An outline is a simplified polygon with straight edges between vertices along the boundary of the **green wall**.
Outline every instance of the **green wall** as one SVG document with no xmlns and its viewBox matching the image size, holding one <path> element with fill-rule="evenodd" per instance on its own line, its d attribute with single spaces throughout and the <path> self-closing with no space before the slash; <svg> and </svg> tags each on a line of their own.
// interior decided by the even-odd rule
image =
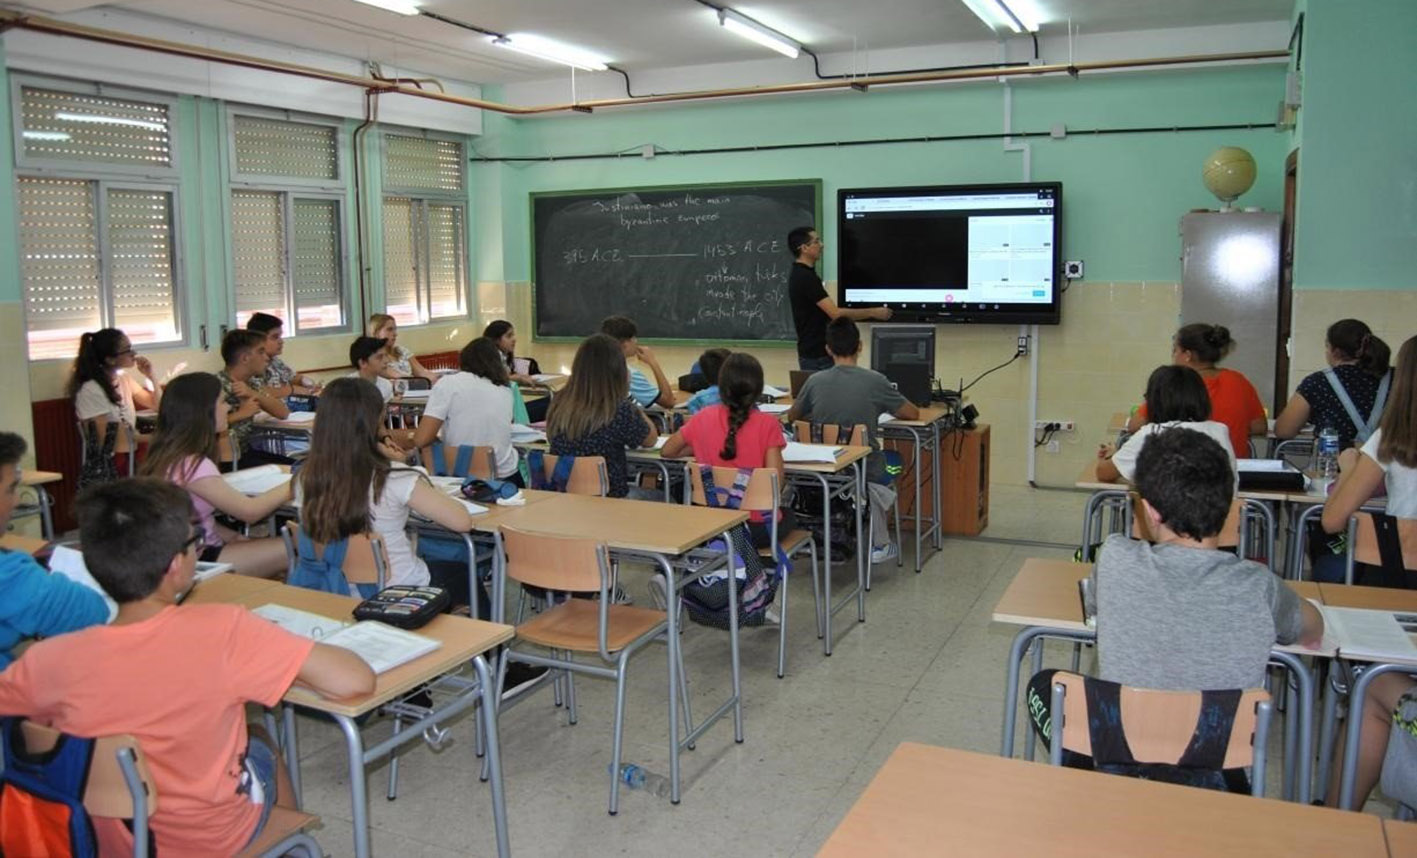
<svg viewBox="0 0 1417 858">
<path fill-rule="evenodd" d="M 824 185 L 825 239 L 834 241 L 836 190 L 847 187 L 1018 181 L 1022 178 L 1021 154 L 1003 152 L 1001 140 L 952 141 L 675 156 L 673 150 L 936 135 L 996 133 L 1003 130 L 1004 86 L 991 82 L 730 101 L 673 107 L 620 109 L 584 116 L 513 120 L 490 116 L 475 147 L 481 155 L 541 157 L 628 151 L 622 159 L 481 164 L 474 170 L 479 192 L 497 187 L 495 199 L 481 193 L 480 224 L 490 230 L 500 220 L 502 254 L 489 257 L 486 235 L 479 244 L 478 279 L 518 281 L 529 279 L 528 193 L 545 190 L 767 179 L 821 178 Z M 1281 203 L 1283 162 L 1288 137 L 1273 130 L 1274 107 L 1283 91 L 1283 65 L 1252 66 L 1025 80 L 1013 82 L 1013 131 L 1046 132 L 1060 122 L 1075 131 L 1064 139 L 1032 138 L 1032 179 L 1064 183 L 1064 255 L 1086 260 L 1088 280 L 1177 282 L 1180 276 L 1178 218 L 1188 210 L 1218 205 L 1199 180 L 1202 159 L 1220 145 L 1240 145 L 1252 151 L 1260 167 L 1259 179 L 1241 203 L 1277 211 Z M 1174 126 L 1255 123 L 1263 127 L 1232 131 L 1172 132 Z M 1102 128 L 1161 128 L 1150 133 L 1097 135 L 1076 132 Z M 650 161 L 640 157 L 639 149 L 650 142 L 662 153 Z M 835 257 L 829 247 L 824 263 L 827 278 L 835 277 Z"/>
<path fill-rule="evenodd" d="M 1417 41 L 1417 3 L 1412 0 L 1307 0 L 1303 57 L 1303 127 L 1299 163 L 1295 255 L 1295 288 L 1417 290 L 1417 91 Z"/>
<path fill-rule="evenodd" d="M 16 251 L 18 235 L 15 217 L 16 206 L 14 181 L 2 181 L 0 185 L 0 248 L 6 248 L 5 252 L 0 252 L 0 302 L 21 302 L 23 297 L 18 255 Z M 0 40 L 0 116 L 7 117 L 11 116 L 11 89 L 8 71 L 5 66 L 4 40 Z M 0 125 L 0 163 L 6 171 L 14 162 L 14 137 L 9 133 L 10 123 L 5 122 Z"/>
</svg>

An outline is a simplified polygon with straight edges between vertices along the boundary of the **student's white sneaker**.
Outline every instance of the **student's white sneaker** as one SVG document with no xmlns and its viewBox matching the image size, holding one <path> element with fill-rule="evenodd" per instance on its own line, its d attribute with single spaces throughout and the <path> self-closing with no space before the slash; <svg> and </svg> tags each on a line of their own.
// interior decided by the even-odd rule
<svg viewBox="0 0 1417 858">
<path fill-rule="evenodd" d="M 873 547 L 871 551 L 870 560 L 871 564 L 876 564 L 885 562 L 895 558 L 898 552 L 894 543 L 888 543 L 882 546 Z"/>
<path fill-rule="evenodd" d="M 768 606 L 764 612 L 764 624 L 769 625 L 781 625 L 781 616 L 774 606 Z"/>
</svg>

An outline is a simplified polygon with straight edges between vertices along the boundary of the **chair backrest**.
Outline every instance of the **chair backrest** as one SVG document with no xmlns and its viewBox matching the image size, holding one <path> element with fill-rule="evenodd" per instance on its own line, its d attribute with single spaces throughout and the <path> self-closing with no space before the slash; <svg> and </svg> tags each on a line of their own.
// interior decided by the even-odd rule
<svg viewBox="0 0 1417 858">
<path fill-rule="evenodd" d="M 375 533 L 353 535 L 347 538 L 347 547 L 344 562 L 341 567 L 347 581 L 351 584 L 374 584 L 382 588 L 387 580 L 389 561 L 382 537 Z M 282 533 L 287 553 L 288 575 L 293 575 L 299 558 L 298 547 L 300 526 L 298 522 L 291 521 L 286 523 Z M 314 546 L 321 557 L 326 546 L 312 540 Z"/>
<path fill-rule="evenodd" d="M 118 752 L 122 749 L 130 749 L 135 759 L 138 776 L 145 788 L 147 797 L 146 808 L 149 818 L 156 809 L 157 800 L 150 772 L 136 740 L 131 736 L 127 734 L 96 738 L 83 801 L 85 807 L 92 816 L 128 819 L 134 816 L 134 800 L 118 760 Z M 20 726 L 29 753 L 45 753 L 53 749 L 62 735 L 60 731 L 25 720 Z"/>
<path fill-rule="evenodd" d="M 1377 533 L 1372 513 L 1359 511 L 1353 518 L 1356 528 L 1356 535 L 1352 544 L 1352 555 L 1355 562 L 1378 566 L 1382 565 Z M 1397 518 L 1396 522 L 1401 549 L 1404 569 L 1417 571 L 1417 519 L 1407 519 Z"/>
<path fill-rule="evenodd" d="M 430 473 L 437 476 L 474 477 L 485 480 L 495 478 L 494 459 L 492 446 L 454 446 L 436 442 L 419 451 L 425 469 Z"/>
<path fill-rule="evenodd" d="M 1244 510 L 1244 502 L 1242 498 L 1237 497 L 1232 501 L 1232 505 L 1219 534 L 1219 547 L 1232 548 L 1240 545 L 1240 525 Z M 1140 495 L 1133 492 L 1132 529 L 1131 534 L 1132 538 L 1153 542 L 1157 541 L 1150 529 Z"/>
<path fill-rule="evenodd" d="M 566 493 L 603 497 L 608 495 L 609 483 L 604 456 L 577 456 L 566 484 Z M 543 463 L 543 479 L 550 480 L 554 473 L 559 457 L 551 454 L 544 454 L 542 459 Z"/>
<path fill-rule="evenodd" d="M 396 390 L 400 389 L 404 391 L 413 390 L 430 390 L 432 386 L 431 380 L 422 377 L 408 376 L 402 376 L 395 380 Z"/>
<path fill-rule="evenodd" d="M 1177 765 L 1195 736 L 1203 699 L 1201 691 L 1165 691 L 1121 686 L 1119 722 L 1132 755 L 1138 763 Z M 1085 676 L 1059 670 L 1053 675 L 1052 684 L 1063 686 L 1062 730 L 1054 720 L 1051 740 L 1066 750 L 1094 757 Z M 1241 692 L 1224 756 L 1223 769 L 1249 767 L 1255 760 L 1254 743 L 1261 716 L 1260 704 L 1268 704 L 1271 696 L 1264 689 L 1249 689 Z"/>
<path fill-rule="evenodd" d="M 776 470 L 771 467 L 754 469 L 743 496 L 739 509 L 746 511 L 763 512 L 776 511 L 779 503 L 779 493 Z M 701 467 L 692 464 L 688 469 L 691 481 L 691 498 L 694 505 L 708 505 Z M 738 475 L 739 469 L 732 467 L 713 467 L 712 472 L 714 485 L 722 491 L 731 487 Z"/>
<path fill-rule="evenodd" d="M 564 537 L 503 527 L 500 534 L 506 555 L 506 576 L 522 583 L 557 591 L 597 591 L 608 587 L 610 570 L 606 546 L 591 539 Z"/>
<path fill-rule="evenodd" d="M 841 427 L 830 423 L 819 424 L 822 431 L 820 443 L 841 446 L 862 446 L 866 444 L 864 427 L 858 424 L 848 427 Z M 804 420 L 794 421 L 793 429 L 797 441 L 803 443 L 812 443 L 812 422 Z M 843 437 L 842 428 L 847 428 L 847 434 Z"/>
</svg>

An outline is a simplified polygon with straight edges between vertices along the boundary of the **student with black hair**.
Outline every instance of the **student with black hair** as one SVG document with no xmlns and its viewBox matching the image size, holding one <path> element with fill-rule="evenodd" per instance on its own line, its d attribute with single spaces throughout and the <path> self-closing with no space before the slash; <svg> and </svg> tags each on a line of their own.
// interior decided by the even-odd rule
<svg viewBox="0 0 1417 858">
<path fill-rule="evenodd" d="M 82 334 L 66 391 L 74 406 L 76 417 L 85 427 L 86 455 L 103 455 L 104 450 L 111 449 L 113 457 L 111 476 L 128 474 L 128 457 L 137 452 L 129 447 L 129 431 L 137 443 L 146 443 L 147 436 L 137 432 L 136 412 L 140 409 L 157 409 L 163 387 L 154 379 L 151 361 L 135 352 L 129 339 L 120 329 L 106 328 Z M 107 440 L 110 424 L 114 426 L 112 445 Z"/>
<path fill-rule="evenodd" d="M 521 484 L 518 453 L 512 444 L 511 436 L 514 408 L 514 396 L 497 343 L 486 337 L 479 337 L 469 342 L 461 351 L 459 357 L 460 372 L 445 377 L 432 389 L 422 417 L 414 433 L 413 444 L 420 448 L 427 447 L 440 437 L 445 446 L 483 446 L 493 448 L 495 477 Z"/>
<path fill-rule="evenodd" d="M 1311 374 L 1302 380 L 1275 422 L 1275 436 L 1281 439 L 1295 438 L 1306 424 L 1312 424 L 1317 432 L 1329 427 L 1338 433 L 1340 449 L 1363 444 L 1372 434 L 1384 409 L 1392 380 L 1390 348 L 1359 319 L 1343 319 L 1328 327 L 1325 340 L 1325 359 L 1329 368 Z"/>
<path fill-rule="evenodd" d="M 1108 445 L 1103 445 L 1098 452 L 1097 478 L 1104 481 L 1131 480 L 1138 454 L 1150 437 L 1168 428 L 1179 427 L 1196 430 L 1216 440 L 1226 452 L 1233 470 L 1235 463 L 1235 452 L 1231 447 L 1229 430 L 1224 424 L 1211 420 L 1211 404 L 1204 381 L 1196 371 L 1186 366 L 1173 364 L 1157 367 L 1149 378 L 1145 398 L 1148 408 L 1148 420 L 1115 451 Z"/>
<path fill-rule="evenodd" d="M 26 552 L 0 549 L 0 591 L 5 594 L 0 603 L 0 670 L 9 665 L 12 659 L 11 650 L 22 640 L 37 637 L 51 637 L 105 622 L 108 617 L 108 608 L 97 593 L 60 575 L 50 574 Z M 28 448 L 22 436 L 8 432 L 0 432 L 0 533 L 5 531 L 18 500 L 21 475 L 20 461 Z"/>
<path fill-rule="evenodd" d="M 859 328 L 850 318 L 838 317 L 826 327 L 826 348 L 835 364 L 831 369 L 815 372 L 806 380 L 785 419 L 789 423 L 799 420 L 846 426 L 859 425 L 864 427 L 867 444 L 875 450 L 867 460 L 868 491 L 871 507 L 871 563 L 881 563 L 896 556 L 898 548 L 889 538 L 887 518 L 895 499 L 894 478 L 887 473 L 885 457 L 880 451 L 877 428 L 882 412 L 910 420 L 918 419 L 919 411 L 880 373 L 857 365 L 862 346 Z"/>
<path fill-rule="evenodd" d="M 849 320 L 890 320 L 893 311 L 886 307 L 852 309 L 840 308 L 827 293 L 815 268 L 822 254 L 823 244 L 816 230 L 808 225 L 792 229 L 787 236 L 787 248 L 794 261 L 788 280 L 788 295 L 796 331 L 799 369 L 806 371 L 830 369 L 834 362 L 826 347 L 826 329 L 829 322 L 842 318 Z"/>
<path fill-rule="evenodd" d="M 291 464 L 291 458 L 247 447 L 246 440 L 254 426 L 254 416 L 263 412 L 279 420 L 289 416 L 289 409 L 282 398 L 251 381 L 263 377 L 269 362 L 265 349 L 265 335 L 253 331 L 237 329 L 226 333 L 221 344 L 221 354 L 225 367 L 215 375 L 221 384 L 222 394 L 228 408 L 226 436 L 229 456 L 223 455 L 221 460 L 233 462 L 241 469 L 267 464 Z"/>
<path fill-rule="evenodd" d="M 284 347 L 283 322 L 277 316 L 257 311 L 248 318 L 246 330 L 262 334 L 265 338 L 264 344 L 269 363 L 265 371 L 260 377 L 253 377 L 248 381 L 253 387 L 267 389 L 275 396 L 283 398 L 293 395 L 312 395 L 318 393 L 319 386 L 310 376 L 300 376 L 280 358 Z"/>
<path fill-rule="evenodd" d="M 1210 397 L 1212 419 L 1229 427 L 1232 448 L 1238 456 L 1248 456 L 1250 436 L 1264 436 L 1268 430 L 1266 413 L 1253 384 L 1240 372 L 1219 367 L 1219 362 L 1236 347 L 1226 326 L 1195 323 L 1180 327 L 1173 340 L 1173 363 L 1191 368 L 1201 375 Z M 1148 421 L 1147 405 L 1143 403 L 1130 418 L 1127 426 L 1128 432 L 1135 432 Z"/>
<path fill-rule="evenodd" d="M 179 604 L 195 584 L 195 567 L 203 538 L 185 492 L 159 479 L 137 478 L 97 485 L 80 494 L 77 508 L 84 561 L 92 576 L 119 605 L 114 623 L 40 641 L 0 676 L 0 714 L 24 717 L 74 736 L 132 735 L 142 749 L 160 799 L 151 815 L 154 855 L 236 855 L 258 838 L 275 804 L 294 808 L 295 798 L 276 747 L 262 729 L 246 725 L 246 705 L 276 706 L 295 682 L 331 700 L 349 700 L 374 692 L 375 674 L 356 653 L 291 633 L 235 604 Z M 94 818 L 101 842 L 132 840 L 120 818 Z"/>
<path fill-rule="evenodd" d="M 685 406 L 689 414 L 693 415 L 706 408 L 720 402 L 719 373 L 730 353 L 726 348 L 712 348 L 704 351 L 696 364 L 697 370 L 708 382 L 709 386 L 695 393 L 687 402 Z"/>
<path fill-rule="evenodd" d="M 394 388 L 392 383 L 386 376 L 388 354 L 386 340 L 367 336 L 358 336 L 351 344 L 349 350 L 349 360 L 354 372 L 348 373 L 349 377 L 358 377 L 370 382 L 376 386 L 385 404 L 389 403 L 394 397 Z"/>
<path fill-rule="evenodd" d="M 636 358 L 651 370 L 654 377 L 653 383 L 640 370 L 628 367 L 629 395 L 641 408 L 657 404 L 665 408 L 673 408 L 675 404 L 673 388 L 652 349 L 638 342 L 638 329 L 636 323 L 628 317 L 616 315 L 603 319 L 600 332 L 615 339 L 619 345 L 626 360 Z"/>
</svg>

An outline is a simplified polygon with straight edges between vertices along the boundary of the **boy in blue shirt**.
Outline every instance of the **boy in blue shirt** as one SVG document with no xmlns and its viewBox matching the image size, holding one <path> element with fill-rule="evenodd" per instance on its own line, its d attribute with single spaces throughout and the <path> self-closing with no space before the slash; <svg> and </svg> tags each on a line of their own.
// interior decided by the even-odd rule
<svg viewBox="0 0 1417 858">
<path fill-rule="evenodd" d="M 601 332 L 613 338 L 619 343 L 627 361 L 635 357 L 654 374 L 653 382 L 641 371 L 633 367 L 629 368 L 630 391 L 629 396 L 639 405 L 644 408 L 657 404 L 665 408 L 673 408 L 675 404 L 673 387 L 664 373 L 652 349 L 639 344 L 637 337 L 638 331 L 636 323 L 631 318 L 616 315 L 608 317 L 602 321 Z"/>
<path fill-rule="evenodd" d="M 49 573 L 25 552 L 0 549 L 0 592 L 5 595 L 0 601 L 0 670 L 8 666 L 13 659 L 11 649 L 23 639 L 41 636 L 52 636 L 107 622 L 109 609 L 99 593 L 59 575 Z M 17 502 L 21 475 L 19 462 L 28 448 L 24 439 L 14 433 L 0 432 L 0 533 L 6 529 Z"/>
<path fill-rule="evenodd" d="M 716 404 L 720 404 L 718 378 L 722 365 L 731 353 L 726 348 L 711 348 L 704 352 L 697 363 L 698 371 L 709 383 L 708 387 L 695 393 L 685 404 L 690 415 L 697 414 L 700 410 Z"/>
</svg>

